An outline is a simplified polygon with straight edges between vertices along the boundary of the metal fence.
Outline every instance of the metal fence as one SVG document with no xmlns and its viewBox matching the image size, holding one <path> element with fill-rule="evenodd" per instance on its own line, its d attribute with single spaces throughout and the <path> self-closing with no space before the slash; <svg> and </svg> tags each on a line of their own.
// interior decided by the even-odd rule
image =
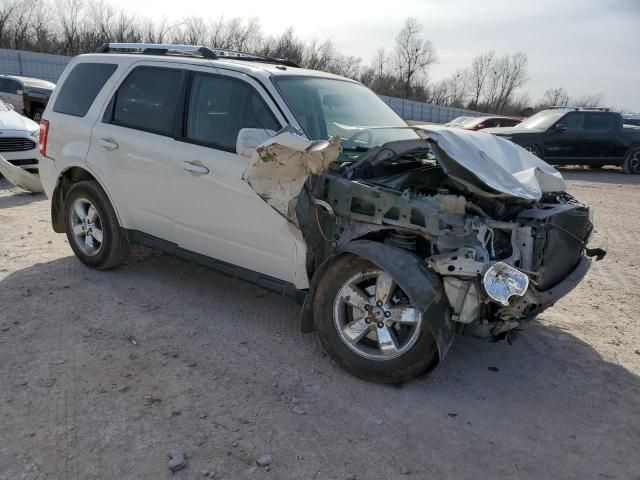
<svg viewBox="0 0 640 480">
<path fill-rule="evenodd" d="M 4 74 L 25 76 L 43 79 L 56 83 L 67 64 L 71 61 L 73 57 L 6 49 L 0 49 L 0 73 Z M 405 120 L 410 120 L 445 123 L 459 116 L 481 116 L 486 114 L 480 112 L 420 102 L 381 95 L 380 98 Z"/>
<path fill-rule="evenodd" d="M 470 116 L 474 117 L 486 115 L 486 113 L 457 108 L 438 105 L 391 97 L 380 95 L 380 98 L 386 103 L 399 115 L 406 120 L 411 120 L 424 121 L 438 123 L 445 123 L 459 116 Z"/>
<path fill-rule="evenodd" d="M 15 75 L 37 78 L 50 81 L 56 83 L 66 66 L 72 59 L 72 57 L 7 49 L 0 49 L 0 74 Z"/>
</svg>

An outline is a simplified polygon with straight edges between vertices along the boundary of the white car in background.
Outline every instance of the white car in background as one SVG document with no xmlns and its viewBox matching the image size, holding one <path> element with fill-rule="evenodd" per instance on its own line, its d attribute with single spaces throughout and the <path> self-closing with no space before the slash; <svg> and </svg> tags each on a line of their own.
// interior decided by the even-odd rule
<svg viewBox="0 0 640 480">
<path fill-rule="evenodd" d="M 0 100 L 0 155 L 11 164 L 26 170 L 32 173 L 37 173 L 38 169 L 39 147 L 38 139 L 39 131 L 39 124 L 15 112 L 11 106 Z"/>
</svg>

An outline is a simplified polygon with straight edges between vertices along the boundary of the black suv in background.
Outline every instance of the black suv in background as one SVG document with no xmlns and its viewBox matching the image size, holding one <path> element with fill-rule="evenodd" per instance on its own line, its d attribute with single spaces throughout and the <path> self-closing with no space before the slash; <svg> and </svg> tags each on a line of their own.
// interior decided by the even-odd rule
<svg viewBox="0 0 640 480">
<path fill-rule="evenodd" d="M 515 127 L 483 129 L 483 132 L 494 134 L 513 141 L 551 164 L 558 165 L 567 165 L 576 164 L 596 166 L 611 165 L 621 166 L 628 173 L 640 174 L 640 129 L 625 125 L 621 114 L 601 108 L 588 109 L 584 108 L 567 107 L 544 110 L 526 119 Z"/>
<path fill-rule="evenodd" d="M 37 122 L 40 121 L 43 112 L 55 87 L 54 83 L 44 80 L 34 78 L 18 76 L 0 75 L 0 99 L 13 107 L 15 111 L 32 119 Z"/>
</svg>

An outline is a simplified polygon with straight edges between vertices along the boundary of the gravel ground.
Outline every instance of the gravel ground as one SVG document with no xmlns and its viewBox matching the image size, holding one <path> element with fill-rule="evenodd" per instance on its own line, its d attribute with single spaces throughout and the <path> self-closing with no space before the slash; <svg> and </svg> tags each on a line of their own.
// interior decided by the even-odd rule
<svg viewBox="0 0 640 480">
<path fill-rule="evenodd" d="M 297 306 L 289 300 L 174 258 L 144 249 L 135 249 L 124 268 L 97 273 L 77 262 L 63 236 L 51 232 L 47 200 L 42 195 L 26 195 L 0 181 L 0 479 L 169 479 L 169 451 L 186 455 L 187 468 L 174 473 L 176 479 L 393 479 L 397 478 L 640 479 L 640 298 L 640 239 L 640 178 L 609 171 L 566 171 L 571 193 L 596 207 L 596 224 L 609 241 L 609 256 L 594 266 L 580 287 L 527 327 L 512 345 L 458 338 L 444 364 L 432 375 L 395 388 L 359 381 L 340 370 L 322 351 L 316 336 L 299 333 Z"/>
</svg>

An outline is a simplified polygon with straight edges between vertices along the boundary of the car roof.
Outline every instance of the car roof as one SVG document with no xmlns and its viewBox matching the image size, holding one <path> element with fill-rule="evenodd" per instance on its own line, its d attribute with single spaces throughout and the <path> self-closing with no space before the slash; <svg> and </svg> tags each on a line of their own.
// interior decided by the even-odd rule
<svg viewBox="0 0 640 480">
<path fill-rule="evenodd" d="M 133 53 L 91 53 L 78 56 L 81 61 L 93 61 L 101 63 L 111 63 L 109 59 L 113 59 L 119 62 L 131 64 L 142 60 L 167 63 L 200 66 L 206 66 L 231 70 L 251 75 L 266 76 L 298 76 L 322 78 L 328 78 L 359 83 L 352 79 L 325 72 L 271 63 L 264 63 L 257 61 L 245 61 L 237 59 L 210 59 L 178 55 L 160 55 Z"/>
<path fill-rule="evenodd" d="M 496 115 L 485 115 L 487 116 L 473 117 L 473 118 L 477 120 L 498 119 L 521 120 L 523 119 L 519 117 L 506 116 Z"/>
<path fill-rule="evenodd" d="M 1 77 L 13 79 L 23 82 L 27 86 L 31 87 L 52 89 L 55 88 L 56 84 L 49 81 L 36 78 L 28 77 L 13 75 L 4 75 L 4 73 Z"/>
</svg>

